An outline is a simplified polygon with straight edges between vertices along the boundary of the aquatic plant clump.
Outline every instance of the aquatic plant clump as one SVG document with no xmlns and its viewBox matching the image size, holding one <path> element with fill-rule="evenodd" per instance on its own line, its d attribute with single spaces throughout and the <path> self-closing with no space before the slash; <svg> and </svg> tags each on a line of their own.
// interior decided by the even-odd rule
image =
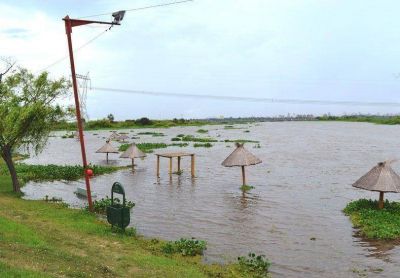
<svg viewBox="0 0 400 278">
<path fill-rule="evenodd" d="M 167 144 L 163 143 L 139 143 L 135 145 L 142 151 L 147 153 L 151 153 L 155 150 L 153 149 L 167 148 L 168 146 Z M 118 150 L 121 151 L 126 151 L 129 147 L 132 144 L 123 144 L 119 146 Z"/>
<path fill-rule="evenodd" d="M 249 253 L 247 257 L 244 256 L 238 257 L 238 262 L 240 267 L 243 272 L 254 277 L 269 277 L 268 271 L 271 264 L 265 257 L 265 255 L 255 255 L 255 253 Z"/>
<path fill-rule="evenodd" d="M 400 202 L 393 202 L 385 201 L 383 209 L 379 209 L 377 200 L 360 199 L 360 200 L 353 201 L 348 204 L 343 211 L 347 215 L 349 216 L 354 226 L 360 229 L 360 233 L 368 238 L 383 239 L 395 239 L 400 238 Z"/>
<path fill-rule="evenodd" d="M 186 136 L 182 137 L 182 141 L 193 142 L 202 142 L 206 143 L 207 142 L 218 142 L 218 140 L 211 138 L 206 138 L 196 137 L 192 135 L 184 135 Z"/>
<path fill-rule="evenodd" d="M 21 163 L 15 165 L 17 174 L 19 179 L 23 182 L 34 181 L 42 181 L 65 180 L 70 181 L 77 180 L 83 177 L 84 175 L 83 167 L 78 165 L 72 166 L 63 166 L 50 164 L 48 165 L 32 165 Z M 93 174 L 96 175 L 111 173 L 122 168 L 120 167 L 106 166 L 90 165 L 89 168 L 93 170 Z M 8 172 L 6 167 L 2 164 L 0 167 L 0 175 L 6 175 Z"/>
<path fill-rule="evenodd" d="M 162 251 L 167 254 L 170 254 L 179 253 L 184 256 L 191 256 L 202 255 L 204 250 L 206 249 L 206 242 L 202 240 L 197 240 L 193 238 L 191 239 L 187 239 L 181 238 L 180 240 L 176 241 L 170 241 L 165 244 L 162 248 Z"/>
<path fill-rule="evenodd" d="M 152 135 L 154 137 L 160 137 L 165 136 L 164 133 L 156 132 L 140 132 L 136 134 L 141 135 Z"/>
<path fill-rule="evenodd" d="M 200 129 L 195 132 L 199 133 L 208 133 L 208 130 L 202 129 Z"/>
<path fill-rule="evenodd" d="M 209 148 L 214 146 L 212 144 L 207 142 L 208 143 L 196 143 L 192 146 L 196 148 L 198 147 L 202 147 Z"/>
<path fill-rule="evenodd" d="M 227 139 L 225 140 L 224 141 L 224 142 L 229 143 L 242 143 L 240 144 L 247 143 L 259 143 L 259 141 L 253 140 L 242 139 L 238 139 L 234 140 Z"/>
<path fill-rule="evenodd" d="M 242 192 L 247 192 L 255 188 L 254 186 L 248 185 L 242 185 L 240 188 L 240 190 L 244 191 Z"/>
</svg>

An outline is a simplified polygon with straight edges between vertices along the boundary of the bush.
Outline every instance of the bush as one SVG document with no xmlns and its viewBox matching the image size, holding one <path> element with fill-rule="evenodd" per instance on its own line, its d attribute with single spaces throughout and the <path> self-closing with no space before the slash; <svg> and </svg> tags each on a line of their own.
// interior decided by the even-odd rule
<svg viewBox="0 0 400 278">
<path fill-rule="evenodd" d="M 202 255 L 204 250 L 206 249 L 206 242 L 201 240 L 197 240 L 193 238 L 191 239 L 187 239 L 181 238 L 180 240 L 167 242 L 162 248 L 163 252 L 168 254 L 179 253 L 184 256 L 189 256 Z"/>
<path fill-rule="evenodd" d="M 253 277 L 268 277 L 268 270 L 271 264 L 265 257 L 265 255 L 260 255 L 256 256 L 255 253 L 249 253 L 247 257 L 244 256 L 238 257 L 238 261 L 239 265 L 243 272 L 249 274 Z"/>
</svg>

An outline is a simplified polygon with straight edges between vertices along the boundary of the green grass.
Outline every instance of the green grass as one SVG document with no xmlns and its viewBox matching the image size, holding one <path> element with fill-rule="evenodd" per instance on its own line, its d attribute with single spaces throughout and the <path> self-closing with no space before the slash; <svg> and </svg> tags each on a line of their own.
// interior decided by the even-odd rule
<svg viewBox="0 0 400 278">
<path fill-rule="evenodd" d="M 354 226 L 360 229 L 360 233 L 368 238 L 383 239 L 395 239 L 400 238 L 400 202 L 390 202 L 386 200 L 384 205 L 384 209 L 378 209 L 378 201 L 374 200 L 360 199 L 349 203 L 343 210 L 345 214 L 349 216 Z"/>
<path fill-rule="evenodd" d="M 113 232 L 107 224 L 99 219 L 96 215 L 89 213 L 84 210 L 70 209 L 60 204 L 41 201 L 33 201 L 20 199 L 16 194 L 11 193 L 11 181 L 8 175 L 0 174 L 0 244 L 0 277 L 156 277 L 251 277 L 242 273 L 238 265 L 202 265 L 200 256 L 187 257 L 177 254 L 165 255 L 162 250 L 163 241 L 146 239 L 138 236 L 131 236 Z M 0 160 L 0 167 L 4 164 Z"/>
</svg>

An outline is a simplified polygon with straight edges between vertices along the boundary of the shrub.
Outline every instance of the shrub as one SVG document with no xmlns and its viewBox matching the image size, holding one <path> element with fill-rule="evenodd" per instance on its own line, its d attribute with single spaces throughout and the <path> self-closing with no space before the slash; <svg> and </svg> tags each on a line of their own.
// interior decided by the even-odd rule
<svg viewBox="0 0 400 278">
<path fill-rule="evenodd" d="M 243 272 L 249 274 L 253 277 L 268 277 L 268 270 L 271 264 L 265 257 L 265 255 L 260 255 L 256 256 L 255 253 L 249 253 L 247 257 L 244 256 L 238 257 L 238 261 L 239 265 Z"/>
<path fill-rule="evenodd" d="M 181 238 L 180 240 L 167 242 L 162 248 L 163 252 L 168 254 L 179 253 L 184 256 L 189 256 L 202 255 L 204 250 L 206 249 L 206 242 L 201 240 L 197 240 L 193 238 L 191 239 L 187 239 Z"/>
</svg>

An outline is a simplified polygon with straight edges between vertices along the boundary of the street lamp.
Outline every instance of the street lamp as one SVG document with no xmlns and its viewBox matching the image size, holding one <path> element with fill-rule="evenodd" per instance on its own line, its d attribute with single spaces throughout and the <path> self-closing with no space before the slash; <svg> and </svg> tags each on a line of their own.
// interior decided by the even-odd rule
<svg viewBox="0 0 400 278">
<path fill-rule="evenodd" d="M 114 18 L 113 22 L 93 21 L 89 20 L 75 19 L 71 19 L 68 15 L 63 19 L 65 22 L 65 26 L 68 42 L 69 53 L 73 86 L 74 97 L 75 101 L 76 114 L 81 150 L 84 172 L 86 187 L 87 198 L 90 211 L 93 211 L 93 207 L 92 202 L 90 184 L 90 176 L 86 157 L 86 153 L 84 139 L 83 134 L 82 123 L 78 93 L 76 76 L 75 69 L 73 52 L 71 35 L 72 33 L 72 27 L 94 23 L 101 24 L 111 25 L 111 27 L 115 25 L 119 25 L 123 18 L 126 11 L 119 11 L 112 14 Z"/>
</svg>

